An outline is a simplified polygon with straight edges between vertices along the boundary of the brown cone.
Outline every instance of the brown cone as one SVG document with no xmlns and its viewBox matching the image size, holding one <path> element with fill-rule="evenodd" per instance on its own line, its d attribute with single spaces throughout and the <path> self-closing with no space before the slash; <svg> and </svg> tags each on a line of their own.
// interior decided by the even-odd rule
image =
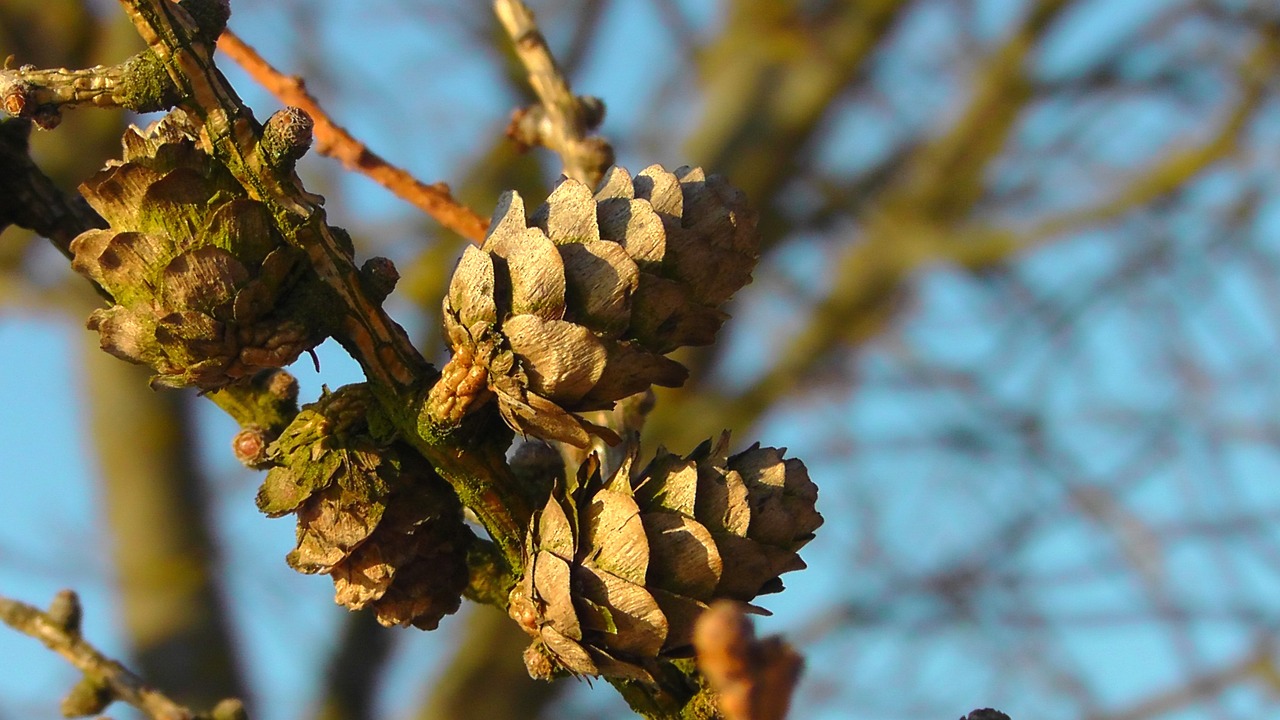
<svg viewBox="0 0 1280 720">
<path fill-rule="evenodd" d="M 100 333 L 102 348 L 119 357 L 155 368 L 154 384 L 215 389 L 265 369 L 285 366 L 324 339 L 323 321 L 308 319 L 300 280 L 307 272 L 301 252 L 282 243 L 266 206 L 250 198 L 224 167 L 202 151 L 179 110 L 144 130 L 129 128 L 124 137 L 124 160 L 111 162 L 80 187 L 88 202 L 110 223 L 110 229 L 86 231 L 72 242 L 73 268 L 95 281 L 113 297 L 116 304 L 93 312 L 88 326 Z"/>
<path fill-rule="evenodd" d="M 734 456 L 726 456 L 727 433 L 715 446 L 708 441 L 684 459 L 661 450 L 647 468 L 632 479 L 630 460 L 605 482 L 594 456 L 581 466 L 576 477 L 558 489 L 531 525 L 526 551 L 525 574 L 511 594 L 509 613 L 536 640 L 527 655 L 531 674 L 546 674 L 546 663 L 570 673 L 648 680 L 657 658 L 688 656 L 695 619 L 714 598 L 750 601 L 760 594 L 781 590 L 780 574 L 805 567 L 797 554 L 823 520 L 815 508 L 817 491 L 800 460 L 784 459 L 780 450 L 755 446 Z"/>
<path fill-rule="evenodd" d="M 527 218 L 522 198 L 513 192 L 503 195 L 482 248 L 467 248 L 454 274 L 444 305 L 446 334 L 457 356 L 465 356 L 467 364 L 482 367 L 505 420 L 520 433 L 587 447 L 593 434 L 617 443 L 611 432 L 583 420 L 577 413 L 610 408 L 615 401 L 657 385 L 671 387 L 682 385 L 688 371 L 663 355 L 681 346 L 710 344 L 726 316 L 718 307 L 749 281 L 759 252 L 754 216 L 742 195 L 717 176 L 706 177 L 700 169 L 681 168 L 672 174 L 654 165 L 632 179 L 623 168 L 613 168 L 594 195 L 578 181 L 563 179 L 544 204 Z M 442 396 L 437 402 L 458 408 L 455 398 Z"/>
<path fill-rule="evenodd" d="M 366 385 L 353 385 L 325 395 L 316 403 L 305 407 L 269 450 L 278 465 L 269 472 L 257 497 L 260 510 L 273 517 L 295 512 L 298 518 L 297 547 L 287 556 L 288 563 L 302 573 L 329 573 L 335 585 L 335 601 L 353 610 L 371 607 L 383 625 L 414 625 L 423 629 L 434 629 L 442 617 L 457 610 L 467 579 L 465 555 L 471 532 L 463 525 L 460 505 L 447 484 L 413 450 L 401 444 L 375 438 L 366 417 L 373 400 Z"/>
</svg>

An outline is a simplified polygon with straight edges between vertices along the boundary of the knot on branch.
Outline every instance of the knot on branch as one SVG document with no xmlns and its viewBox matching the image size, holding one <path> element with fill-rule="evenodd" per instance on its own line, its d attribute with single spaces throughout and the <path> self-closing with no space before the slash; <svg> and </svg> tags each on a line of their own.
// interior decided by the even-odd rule
<svg viewBox="0 0 1280 720">
<path fill-rule="evenodd" d="M 80 636 L 83 610 L 78 594 L 71 590 L 65 589 L 58 592 L 54 597 L 47 611 L 47 615 L 50 621 L 69 636 Z"/>
<path fill-rule="evenodd" d="M 202 39 L 211 43 L 215 42 L 225 29 L 231 13 L 229 0 L 181 0 L 177 3 L 191 16 Z"/>
<path fill-rule="evenodd" d="M 26 110 L 33 102 L 35 88 L 26 82 L 13 82 L 3 92 L 2 104 L 5 111 L 15 117 L 22 117 Z"/>
<path fill-rule="evenodd" d="M 360 267 L 360 278 L 362 285 L 372 301 L 380 303 L 390 295 L 400 280 L 400 275 L 398 270 L 389 258 L 379 256 L 375 256 L 366 260 Z"/>
<path fill-rule="evenodd" d="M 652 682 L 656 659 L 689 655 L 695 620 L 714 599 L 750 601 L 761 594 L 782 591 L 781 574 L 806 567 L 797 554 L 823 522 L 815 508 L 817 490 L 799 459 L 784 459 L 780 450 L 755 446 L 737 455 L 727 456 L 728 433 L 714 445 L 708 441 L 684 458 L 660 450 L 646 468 L 632 478 L 632 456 L 606 480 L 594 455 L 561 483 L 529 529 L 523 577 L 512 592 L 509 613 L 535 639 L 525 657 L 531 675 L 544 677 L 553 672 L 608 676 Z"/>
<path fill-rule="evenodd" d="M 616 445 L 618 436 L 571 413 L 609 408 L 616 401 L 655 385 L 673 387 L 683 384 L 688 370 L 664 355 L 679 347 L 710 344 L 727 315 L 718 308 L 749 281 L 759 253 L 756 219 L 741 193 L 717 176 L 706 177 L 701 169 L 682 168 L 671 174 L 655 164 L 632 179 L 624 169 L 614 167 L 594 194 L 578 181 L 564 179 L 542 207 L 526 218 L 523 201 L 514 191 L 503 195 L 482 248 L 467 248 L 453 276 L 444 305 L 445 330 L 456 355 L 465 353 L 487 371 L 487 380 L 506 422 L 518 432 L 586 447 L 593 433 Z M 430 402 L 427 410 L 438 423 L 445 420 L 442 407 Z"/>
<path fill-rule="evenodd" d="M 79 679 L 60 703 L 60 711 L 63 717 L 68 718 L 86 717 L 100 714 L 116 700 L 116 696 L 106 678 L 90 674 L 86 674 Z"/>
<path fill-rule="evenodd" d="M 329 573 L 335 585 L 335 601 L 353 610 L 371 607 L 382 625 L 411 625 L 433 630 L 442 617 L 457 610 L 468 576 L 465 558 L 471 534 L 462 521 L 461 506 L 449 487 L 413 449 L 394 440 L 393 430 L 372 409 L 377 405 L 367 385 L 348 385 L 304 407 L 267 452 L 276 466 L 268 474 L 257 496 L 259 509 L 271 517 L 297 514 L 297 547 L 286 557 L 289 565 L 302 573 Z"/>
<path fill-rule="evenodd" d="M 233 455 L 245 466 L 252 469 L 265 469 L 271 466 L 268 455 L 268 437 L 266 429 L 257 425 L 251 425 L 240 430 L 233 436 L 232 443 Z"/>
<path fill-rule="evenodd" d="M 314 122 L 310 115 L 300 108 L 294 107 L 286 107 L 272 114 L 265 125 L 260 143 L 261 148 L 268 163 L 284 171 L 291 171 L 295 163 L 310 149 L 313 139 Z"/>
<path fill-rule="evenodd" d="M 47 101 L 38 84 L 20 80 L 8 82 L 0 81 L 0 106 L 11 116 L 28 120 L 41 130 L 52 130 L 61 123 L 61 116 L 57 103 Z M 24 66 L 17 72 L 24 73 L 34 69 L 30 66 Z"/>
<path fill-rule="evenodd" d="M 555 147 L 557 129 L 556 120 L 541 103 L 515 109 L 504 134 L 523 152 L 535 146 Z M 606 106 L 600 98 L 592 96 L 576 96 L 574 106 L 577 120 L 585 131 L 595 131 L 602 123 L 606 114 Z M 601 138 L 584 138 L 582 142 L 593 142 L 594 148 L 586 162 L 587 166 L 595 166 L 604 169 L 613 163 L 613 149 Z"/>
<path fill-rule="evenodd" d="M 100 333 L 102 348 L 121 358 L 153 367 L 155 384 L 174 387 L 195 386 L 208 391 L 248 377 L 261 370 L 286 366 L 327 337 L 328 318 L 316 309 L 320 292 L 302 252 L 284 243 L 266 206 L 250 198 L 224 166 L 203 152 L 177 112 L 141 131 L 134 127 L 125 132 L 123 161 L 114 161 L 83 184 L 80 191 L 111 227 L 85 232 L 72 241 L 73 268 L 98 283 L 116 303 L 91 315 L 88 326 Z"/>
</svg>

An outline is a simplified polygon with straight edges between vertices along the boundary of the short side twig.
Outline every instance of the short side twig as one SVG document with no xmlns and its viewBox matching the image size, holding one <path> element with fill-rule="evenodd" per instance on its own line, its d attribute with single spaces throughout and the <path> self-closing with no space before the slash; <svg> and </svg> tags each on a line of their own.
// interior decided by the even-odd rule
<svg viewBox="0 0 1280 720">
<path fill-rule="evenodd" d="M 695 626 L 694 643 L 699 667 L 719 696 L 721 712 L 727 720 L 783 720 L 787 714 L 791 696 L 803 666 L 802 657 L 778 637 L 756 639 L 752 625 L 739 604 L 720 600 L 703 613 Z"/>
<path fill-rule="evenodd" d="M 61 108 L 84 105 L 128 109 L 137 112 L 150 112 L 170 107 L 181 98 L 173 84 L 154 81 L 159 70 L 158 59 L 148 49 L 117 65 L 74 70 L 62 68 L 42 69 L 27 65 L 14 69 L 6 66 L 0 70 L 0 106 L 11 116 L 29 119 L 42 129 L 54 129 L 61 121 Z"/>
<path fill-rule="evenodd" d="M 339 160 L 347 168 L 366 175 L 401 198 L 414 205 L 456 233 L 478 244 L 483 240 L 488 224 L 486 219 L 453 198 L 447 185 L 441 183 L 427 184 L 417 179 L 404 169 L 394 165 L 371 150 L 328 116 L 305 87 L 304 81 L 296 76 L 287 76 L 275 68 L 235 34 L 228 30 L 219 37 L 217 46 L 281 102 L 305 110 L 315 123 L 313 131 L 318 152 Z"/>
<path fill-rule="evenodd" d="M 102 691 L 91 705 L 84 705 L 84 694 L 78 686 L 64 703 L 64 711 L 80 714 L 95 714 L 112 701 L 119 700 L 136 707 L 155 720 L 227 720 L 245 717 L 242 706 L 235 700 L 222 701 L 211 714 L 198 714 L 174 701 L 145 682 L 118 662 L 107 657 L 83 638 L 80 633 L 80 602 L 74 591 L 62 590 L 56 597 L 47 612 L 21 602 L 0 596 L 0 621 L 20 632 L 39 640 L 85 674 L 86 683 Z"/>
<path fill-rule="evenodd" d="M 542 144 L 560 155 L 567 176 L 585 183 L 590 187 L 596 186 L 614 160 L 613 148 L 601 136 L 588 136 L 587 132 L 603 119 L 603 107 L 598 99 L 575 97 L 561 70 L 555 61 L 530 9 L 520 0 L 494 0 L 495 13 L 512 41 L 518 57 L 527 70 L 530 84 L 540 101 L 541 105 L 517 111 L 509 132 L 516 141 L 524 145 Z"/>
</svg>

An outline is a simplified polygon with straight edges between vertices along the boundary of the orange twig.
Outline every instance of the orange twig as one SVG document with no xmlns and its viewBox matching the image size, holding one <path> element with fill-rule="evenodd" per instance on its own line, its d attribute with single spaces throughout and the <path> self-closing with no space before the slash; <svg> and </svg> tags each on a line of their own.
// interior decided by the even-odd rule
<svg viewBox="0 0 1280 720">
<path fill-rule="evenodd" d="M 404 169 L 393 165 L 375 153 L 332 120 L 306 90 L 303 78 L 285 75 L 273 67 L 252 48 L 227 29 L 219 38 L 218 47 L 283 103 L 300 108 L 308 113 L 314 121 L 314 136 L 318 152 L 339 160 L 347 168 L 364 174 L 433 217 L 446 227 L 477 244 L 483 240 L 488 226 L 487 220 L 453 198 L 447 185 L 443 183 L 427 184 L 416 179 Z"/>
</svg>

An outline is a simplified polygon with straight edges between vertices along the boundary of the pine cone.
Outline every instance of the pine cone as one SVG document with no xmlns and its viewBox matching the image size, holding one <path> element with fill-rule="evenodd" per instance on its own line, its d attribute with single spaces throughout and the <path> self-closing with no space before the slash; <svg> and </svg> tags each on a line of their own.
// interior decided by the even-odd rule
<svg viewBox="0 0 1280 720">
<path fill-rule="evenodd" d="M 755 447 L 726 458 L 727 434 L 713 448 L 709 440 L 684 459 L 661 450 L 645 470 L 631 479 L 629 460 L 607 482 L 601 479 L 599 463 L 591 457 L 565 488 L 559 488 L 531 526 L 526 548 L 525 574 L 513 590 L 508 612 L 535 639 L 524 657 L 532 676 L 545 676 L 558 669 L 578 674 L 649 680 L 655 659 L 688 656 L 695 618 L 715 598 L 750 601 L 758 595 L 782 590 L 779 574 L 806 567 L 797 553 L 823 521 L 815 508 L 817 490 L 799 459 L 784 459 L 781 449 Z"/>
<path fill-rule="evenodd" d="M 307 266 L 300 250 L 287 246 L 274 228 L 270 211 L 250 197 L 221 164 L 203 152 L 180 114 L 172 114 L 143 131 L 133 127 L 125 132 L 123 161 L 112 161 L 80 187 L 83 195 L 112 227 L 83 233 L 72 242 L 73 268 L 95 281 L 114 298 L 116 305 L 93 312 L 87 325 L 100 333 L 102 348 L 123 359 L 155 368 L 154 384 L 215 389 L 263 369 L 285 366 L 320 342 L 327 334 L 301 311 L 306 294 L 298 290 Z"/>
<path fill-rule="evenodd" d="M 680 168 L 673 175 L 655 164 L 632 179 L 624 169 L 613 167 L 594 196 L 584 184 L 566 178 L 528 220 L 519 194 L 507 193 L 501 199 L 483 248 L 467 248 L 453 276 L 444 305 L 445 328 L 461 375 L 480 367 L 507 423 L 521 433 L 587 447 L 592 433 L 617 443 L 617 436 L 570 413 L 610 408 L 613 402 L 656 385 L 671 387 L 683 384 L 688 370 L 663 355 L 679 347 L 709 344 L 727 316 L 717 308 L 748 281 L 758 256 L 756 221 L 742 194 L 717 176 L 705 177 L 701 169 Z M 466 412 L 466 403 L 456 407 L 457 398 L 446 398 L 450 411 Z"/>
<path fill-rule="evenodd" d="M 390 626 L 412 624 L 423 629 L 434 629 L 442 617 L 457 610 L 468 577 L 464 554 L 472 534 L 462 523 L 461 507 L 449 487 L 418 454 L 403 444 L 387 442 L 370 428 L 367 414 L 374 401 L 366 385 L 352 385 L 324 395 L 318 402 L 304 408 L 269 450 L 278 466 L 269 472 L 258 494 L 258 508 L 273 518 L 295 512 L 298 517 L 297 546 L 286 559 L 298 572 L 330 574 L 335 586 L 335 601 L 353 610 L 372 607 L 380 623 Z"/>
</svg>

